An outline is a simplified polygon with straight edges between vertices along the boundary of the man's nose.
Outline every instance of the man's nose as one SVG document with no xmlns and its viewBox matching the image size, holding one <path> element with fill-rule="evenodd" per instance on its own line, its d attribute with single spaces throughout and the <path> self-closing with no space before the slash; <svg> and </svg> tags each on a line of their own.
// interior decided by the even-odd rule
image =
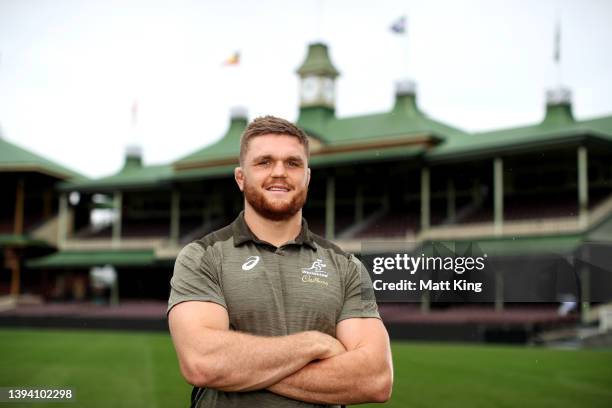
<svg viewBox="0 0 612 408">
<path fill-rule="evenodd" d="M 274 177 L 285 177 L 286 175 L 286 169 L 284 163 L 281 161 L 276 161 L 272 169 L 272 174 L 270 174 Z"/>
</svg>

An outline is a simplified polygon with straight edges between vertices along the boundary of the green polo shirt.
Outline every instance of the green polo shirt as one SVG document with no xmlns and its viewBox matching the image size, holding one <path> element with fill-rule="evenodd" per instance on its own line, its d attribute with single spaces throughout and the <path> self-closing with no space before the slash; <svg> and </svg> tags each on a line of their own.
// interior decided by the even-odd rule
<svg viewBox="0 0 612 408">
<path fill-rule="evenodd" d="M 371 317 L 379 318 L 369 275 L 359 260 L 323 238 L 312 233 L 303 219 L 301 233 L 292 241 L 278 247 L 258 239 L 248 227 L 242 212 L 233 223 L 185 246 L 178 255 L 171 283 L 168 311 L 176 304 L 186 301 L 207 301 L 216 303 L 227 309 L 231 329 L 261 336 L 281 336 L 304 331 L 315 330 L 335 336 L 337 322 L 348 318 Z M 282 397 L 265 390 L 249 392 L 226 392 L 203 388 L 198 393 L 197 407 L 311 407 L 315 405 Z"/>
</svg>

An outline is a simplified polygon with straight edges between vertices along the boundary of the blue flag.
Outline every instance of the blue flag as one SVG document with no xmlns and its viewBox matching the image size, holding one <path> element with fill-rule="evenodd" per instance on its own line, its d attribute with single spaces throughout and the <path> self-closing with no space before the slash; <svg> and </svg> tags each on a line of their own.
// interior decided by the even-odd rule
<svg viewBox="0 0 612 408">
<path fill-rule="evenodd" d="M 402 16 L 396 20 L 391 26 L 390 28 L 393 33 L 398 34 L 404 34 L 406 30 L 406 16 Z"/>
</svg>

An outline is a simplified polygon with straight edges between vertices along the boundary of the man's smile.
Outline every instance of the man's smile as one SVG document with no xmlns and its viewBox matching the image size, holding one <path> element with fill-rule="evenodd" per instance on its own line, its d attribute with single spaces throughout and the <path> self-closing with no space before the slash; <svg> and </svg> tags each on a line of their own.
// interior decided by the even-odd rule
<svg viewBox="0 0 612 408">
<path fill-rule="evenodd" d="M 291 190 L 288 186 L 281 184 L 274 184 L 264 188 L 268 191 L 275 192 L 288 192 Z"/>
</svg>

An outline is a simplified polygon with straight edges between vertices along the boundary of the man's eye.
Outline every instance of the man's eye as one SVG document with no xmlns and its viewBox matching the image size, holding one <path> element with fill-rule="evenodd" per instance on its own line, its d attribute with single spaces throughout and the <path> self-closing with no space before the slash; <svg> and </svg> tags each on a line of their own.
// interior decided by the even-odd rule
<svg viewBox="0 0 612 408">
<path fill-rule="evenodd" d="M 289 161 L 288 163 L 289 167 L 299 167 L 300 165 L 300 163 L 296 161 Z"/>
<path fill-rule="evenodd" d="M 271 162 L 268 160 L 262 160 L 257 163 L 259 165 L 267 165 Z"/>
</svg>

